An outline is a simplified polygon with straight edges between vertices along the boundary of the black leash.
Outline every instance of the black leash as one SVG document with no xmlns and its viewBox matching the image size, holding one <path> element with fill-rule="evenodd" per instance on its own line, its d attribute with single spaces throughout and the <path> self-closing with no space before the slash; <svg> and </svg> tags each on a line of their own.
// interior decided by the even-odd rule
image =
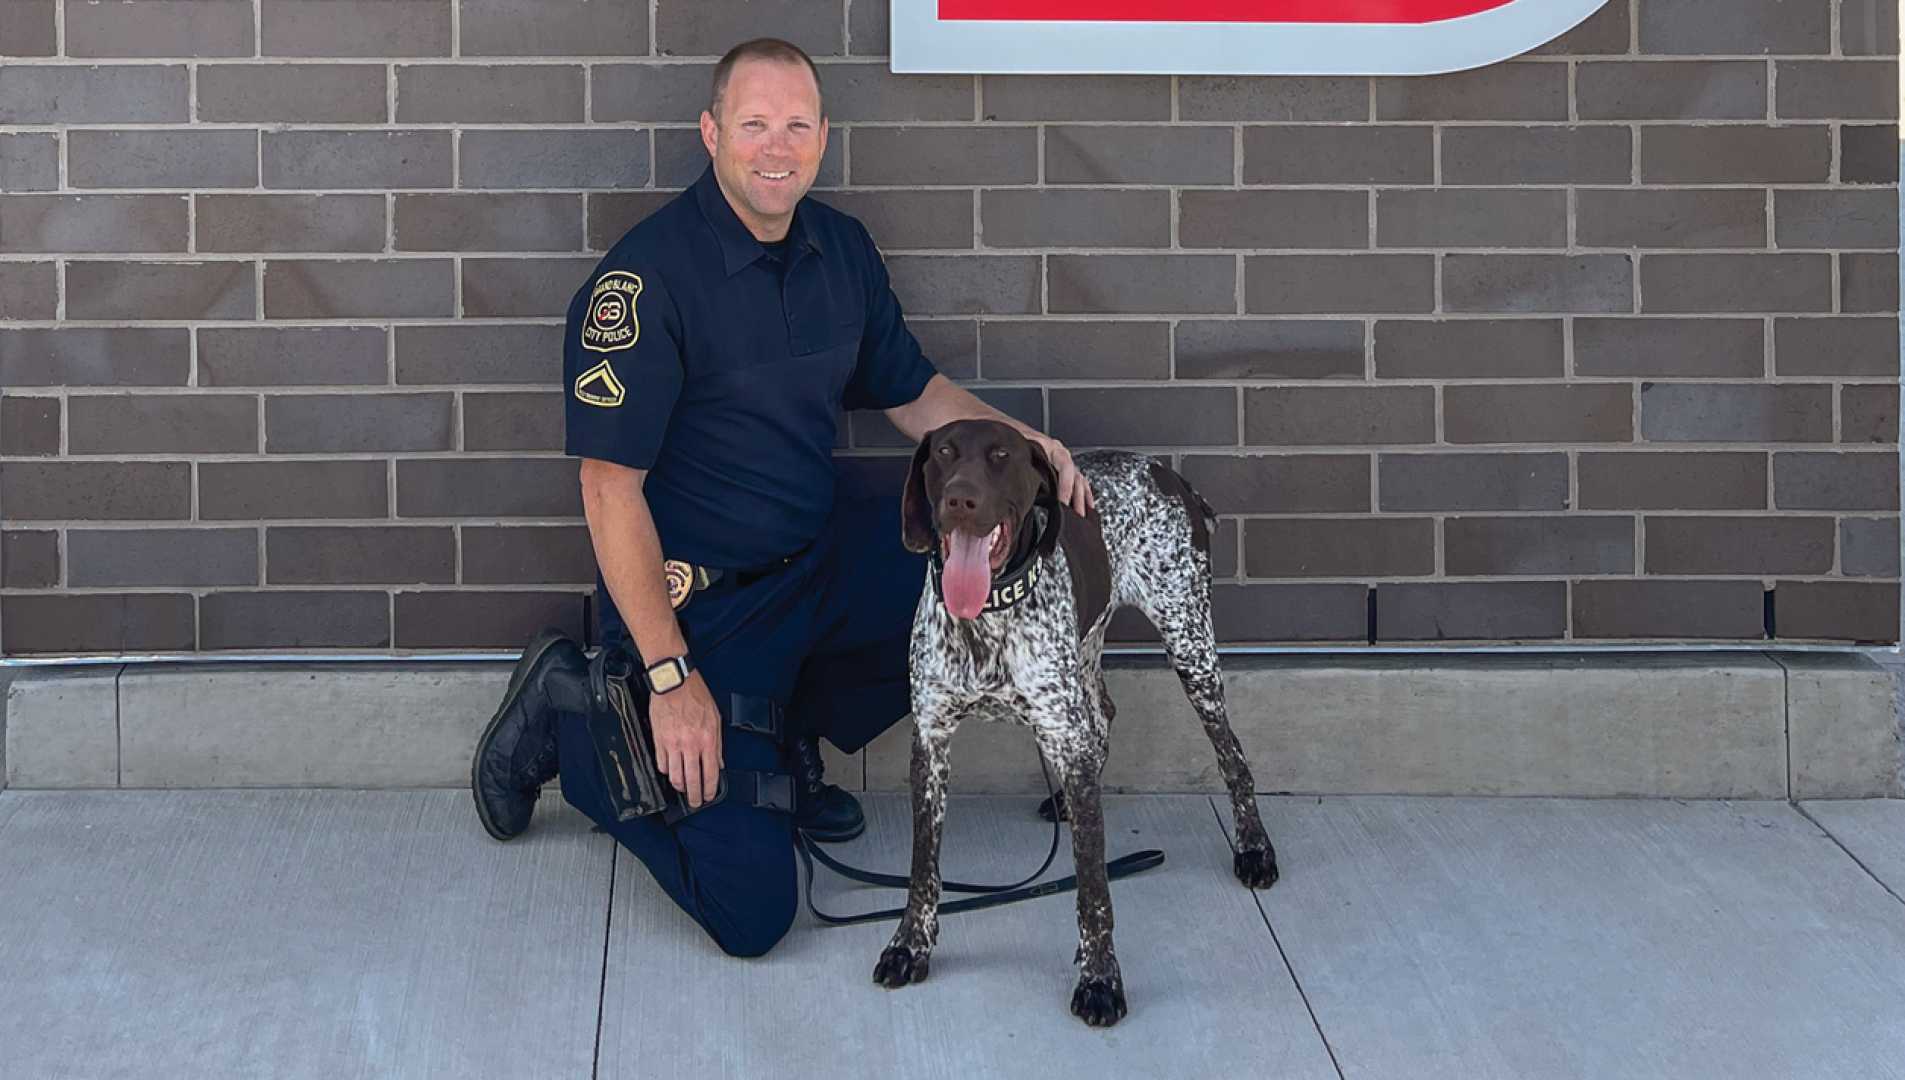
<svg viewBox="0 0 1905 1080">
<path fill-rule="evenodd" d="M 943 891 L 982 894 L 937 906 L 940 915 L 976 910 L 1069 891 L 1077 887 L 1076 874 L 1035 885 L 1031 885 L 1050 868 L 1058 849 L 1060 828 L 1057 813 L 1053 813 L 1051 845 L 1041 867 L 1020 881 L 1004 885 L 984 885 L 942 880 Z M 807 872 L 806 897 L 809 910 L 824 925 L 841 926 L 892 919 L 904 914 L 905 907 L 841 916 L 822 912 L 813 901 L 814 860 L 846 878 L 875 886 L 904 889 L 910 888 L 910 877 L 876 873 L 845 864 L 832 857 L 804 833 L 796 829 L 796 846 Z M 1106 863 L 1108 880 L 1116 880 L 1163 864 L 1165 853 L 1155 848 L 1128 854 Z M 1042 755 L 1039 762 L 1050 794 L 1056 794 Z"/>
</svg>

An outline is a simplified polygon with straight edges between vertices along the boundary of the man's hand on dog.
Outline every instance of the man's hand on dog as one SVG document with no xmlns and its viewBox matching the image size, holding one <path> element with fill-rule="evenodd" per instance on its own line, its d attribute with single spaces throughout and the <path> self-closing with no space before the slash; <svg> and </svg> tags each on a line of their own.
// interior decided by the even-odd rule
<svg viewBox="0 0 1905 1080">
<path fill-rule="evenodd" d="M 1028 432 L 1025 437 L 1040 447 L 1056 472 L 1058 489 L 1055 495 L 1061 504 L 1070 506 L 1080 517 L 1087 516 L 1095 501 L 1088 481 L 1075 465 L 1071 452 L 1058 440 L 1039 432 Z"/>
<path fill-rule="evenodd" d="M 722 766 L 721 715 L 701 674 L 697 670 L 678 690 L 649 698 L 649 719 L 655 746 L 656 760 L 672 786 L 684 795 L 691 808 L 698 808 L 719 790 L 719 776 Z"/>
</svg>

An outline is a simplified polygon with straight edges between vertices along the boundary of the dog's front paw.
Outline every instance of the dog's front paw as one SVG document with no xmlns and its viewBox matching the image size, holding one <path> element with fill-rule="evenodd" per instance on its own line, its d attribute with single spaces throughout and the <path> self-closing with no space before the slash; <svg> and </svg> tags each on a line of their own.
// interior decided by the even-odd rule
<svg viewBox="0 0 1905 1080">
<path fill-rule="evenodd" d="M 1234 873 L 1241 882 L 1251 889 L 1267 889 L 1277 882 L 1279 874 L 1274 848 L 1238 851 L 1234 858 Z"/>
<path fill-rule="evenodd" d="M 889 946 L 882 954 L 873 974 L 874 981 L 890 989 L 896 989 L 925 980 L 929 969 L 929 955 L 924 952 L 918 952 L 902 946 Z"/>
<path fill-rule="evenodd" d="M 1082 976 L 1072 996 L 1071 1011 L 1089 1025 L 1095 1027 L 1110 1027 L 1127 1014 L 1127 1006 L 1120 977 L 1115 973 L 1110 976 Z"/>
<path fill-rule="evenodd" d="M 1047 821 L 1069 821 L 1069 813 L 1065 798 L 1064 792 L 1060 791 L 1050 796 L 1039 805 L 1038 812 L 1041 818 Z"/>
</svg>

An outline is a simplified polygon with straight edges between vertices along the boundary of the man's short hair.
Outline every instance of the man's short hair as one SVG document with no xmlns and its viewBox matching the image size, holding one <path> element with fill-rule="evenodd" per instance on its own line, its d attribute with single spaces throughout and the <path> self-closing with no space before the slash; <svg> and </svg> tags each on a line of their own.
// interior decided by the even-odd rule
<svg viewBox="0 0 1905 1080">
<path fill-rule="evenodd" d="M 767 60 L 790 64 L 803 63 L 812 74 L 818 91 L 821 81 L 817 67 L 807 53 L 796 45 L 781 39 L 764 37 L 746 41 L 731 48 L 716 65 L 713 75 L 709 110 L 718 120 L 722 101 L 733 67 L 742 60 L 755 59 Z M 824 97 L 820 116 L 825 117 Z"/>
</svg>

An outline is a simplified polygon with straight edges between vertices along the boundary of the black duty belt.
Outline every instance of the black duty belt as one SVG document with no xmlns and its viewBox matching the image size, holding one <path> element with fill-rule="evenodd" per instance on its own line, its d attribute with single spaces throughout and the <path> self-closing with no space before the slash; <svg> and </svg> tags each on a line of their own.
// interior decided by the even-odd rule
<svg viewBox="0 0 1905 1080">
<path fill-rule="evenodd" d="M 748 585 L 779 572 L 789 566 L 809 549 L 811 542 L 790 554 L 772 562 L 750 567 L 732 568 L 709 567 L 682 560 L 663 560 L 664 578 L 671 607 L 678 611 L 685 607 L 696 593 L 719 592 Z"/>
</svg>

